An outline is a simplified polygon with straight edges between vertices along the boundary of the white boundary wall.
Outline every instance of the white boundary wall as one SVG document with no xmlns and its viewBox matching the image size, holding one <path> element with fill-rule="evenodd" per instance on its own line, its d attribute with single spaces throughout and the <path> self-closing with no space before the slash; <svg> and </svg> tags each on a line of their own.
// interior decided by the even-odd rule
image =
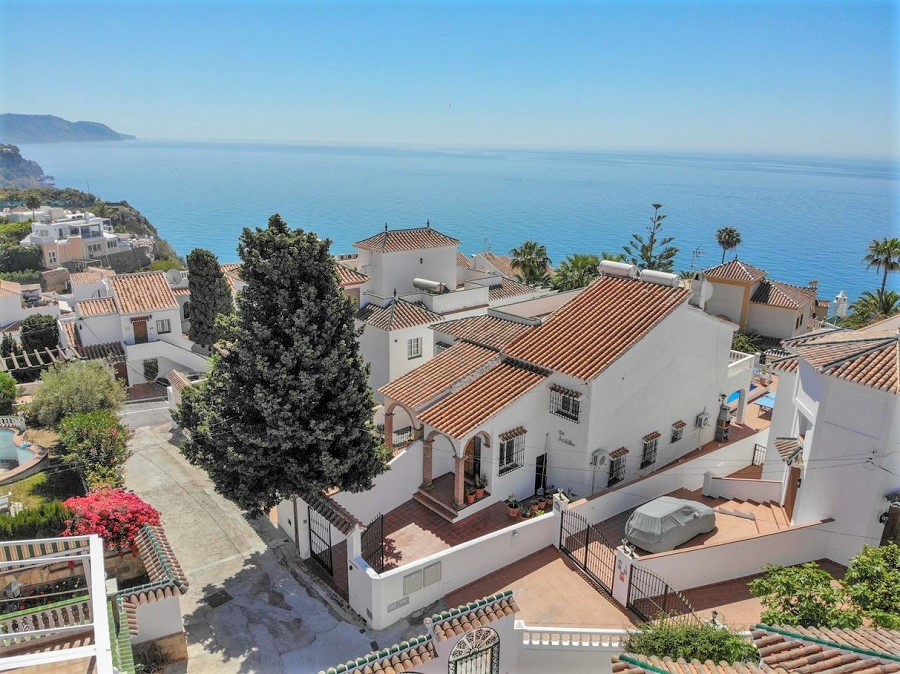
<svg viewBox="0 0 900 674">
<path fill-rule="evenodd" d="M 784 484 L 781 480 L 767 480 L 713 477 L 708 473 L 708 478 L 704 482 L 702 493 L 707 496 L 730 499 L 751 500 L 761 503 L 769 501 L 781 502 L 781 495 Z"/>
<path fill-rule="evenodd" d="M 654 573 L 666 580 L 673 589 L 680 591 L 744 577 L 762 572 L 763 565 L 771 563 L 786 566 L 804 563 L 826 557 L 828 534 L 823 528 L 827 528 L 829 520 L 822 522 L 745 539 L 646 556 L 636 560 L 635 565 Z"/>
</svg>

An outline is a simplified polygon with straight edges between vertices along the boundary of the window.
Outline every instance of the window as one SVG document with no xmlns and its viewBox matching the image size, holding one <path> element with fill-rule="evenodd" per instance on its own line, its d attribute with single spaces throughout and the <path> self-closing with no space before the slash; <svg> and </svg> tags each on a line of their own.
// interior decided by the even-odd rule
<svg viewBox="0 0 900 674">
<path fill-rule="evenodd" d="M 111 249 L 117 247 L 117 240 L 109 240 L 107 243 L 107 247 Z"/>
<path fill-rule="evenodd" d="M 156 330 L 158 334 L 163 334 L 171 332 L 171 323 L 169 319 L 165 319 L 161 320 L 156 320 Z"/>
<path fill-rule="evenodd" d="M 560 386 L 551 385 L 550 411 L 551 413 L 575 422 L 579 422 L 580 410 L 580 394 Z"/>
<path fill-rule="evenodd" d="M 48 251 L 48 259 L 49 263 L 54 264 L 57 262 L 57 253 L 54 251 Z"/>
<path fill-rule="evenodd" d="M 183 319 L 185 320 L 189 319 L 191 302 L 189 301 L 188 301 L 184 303 L 183 310 Z"/>
<path fill-rule="evenodd" d="M 497 632 L 491 628 L 485 627 L 479 627 L 464 634 L 455 645 L 450 654 L 448 664 L 448 674 L 498 674 L 500 666 L 500 638 Z"/>
<path fill-rule="evenodd" d="M 625 456 L 621 456 L 616 458 L 611 459 L 609 463 L 608 484 L 607 486 L 612 486 L 620 482 L 624 479 L 625 469 Z"/>
<path fill-rule="evenodd" d="M 671 432 L 671 438 L 670 442 L 674 443 L 682 439 L 683 435 L 683 431 L 685 424 L 682 420 L 673 424 Z"/>
<path fill-rule="evenodd" d="M 96 243 L 98 244 L 89 244 L 88 248 L 89 252 L 94 253 L 98 252 L 102 249 L 102 244 Z"/>
<path fill-rule="evenodd" d="M 418 337 L 418 338 L 409 339 L 407 343 L 407 355 L 408 359 L 412 359 L 417 358 L 422 356 L 422 338 Z"/>
<path fill-rule="evenodd" d="M 797 318 L 795 326 L 795 328 L 799 328 L 803 319 L 803 314 L 801 313 Z"/>
<path fill-rule="evenodd" d="M 499 445 L 499 475 L 504 475 L 520 467 L 524 464 L 524 433 L 507 439 L 503 440 L 501 435 L 501 441 Z"/>
<path fill-rule="evenodd" d="M 642 468 L 648 467 L 656 462 L 657 454 L 657 448 L 658 438 L 654 438 L 649 440 L 645 440 L 643 444 L 643 449 L 642 458 L 640 466 Z"/>
</svg>

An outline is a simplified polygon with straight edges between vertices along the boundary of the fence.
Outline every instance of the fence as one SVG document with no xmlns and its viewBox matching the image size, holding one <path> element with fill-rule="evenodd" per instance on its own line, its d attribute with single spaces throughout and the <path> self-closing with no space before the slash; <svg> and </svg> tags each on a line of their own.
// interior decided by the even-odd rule
<svg viewBox="0 0 900 674">
<path fill-rule="evenodd" d="M 700 623 L 689 603 L 681 593 L 675 590 L 663 579 L 657 575 L 637 565 L 633 565 L 631 571 L 629 582 L 627 606 L 644 621 L 649 622 L 663 619 L 687 622 Z"/>
<path fill-rule="evenodd" d="M 0 416 L 0 429 L 13 429 L 24 432 L 26 428 L 26 425 L 24 419 L 14 416 Z"/>
<path fill-rule="evenodd" d="M 614 549 L 596 528 L 589 524 L 584 517 L 575 512 L 566 510 L 562 512 L 560 527 L 560 549 L 576 563 L 586 574 L 603 588 L 607 593 L 611 594 L 615 567 L 615 554 Z"/>
</svg>

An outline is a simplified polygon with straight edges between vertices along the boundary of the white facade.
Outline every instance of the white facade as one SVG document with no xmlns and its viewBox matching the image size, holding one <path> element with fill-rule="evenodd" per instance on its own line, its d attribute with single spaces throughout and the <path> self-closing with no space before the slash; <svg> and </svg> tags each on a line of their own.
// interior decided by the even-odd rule
<svg viewBox="0 0 900 674">
<path fill-rule="evenodd" d="M 26 285 L 0 280 L 0 328 L 14 324 L 34 315 L 46 315 L 58 317 L 60 313 L 60 308 L 57 301 L 48 297 L 43 297 L 39 285 Z"/>
<path fill-rule="evenodd" d="M 391 298 L 395 293 L 400 296 L 418 292 L 413 285 L 414 278 L 421 278 L 441 283 L 451 290 L 455 289 L 457 284 L 456 245 L 395 252 L 377 253 L 360 248 L 356 268 L 369 277 L 368 293 L 378 298 Z"/>
<path fill-rule="evenodd" d="M 20 241 L 22 246 L 41 246 L 44 267 L 51 268 L 63 263 L 81 259 L 93 259 L 131 249 L 132 243 L 116 233 L 109 219 L 97 217 L 90 213 L 76 213 L 61 219 L 51 220 L 47 222 L 33 222 L 32 232 Z"/>
</svg>

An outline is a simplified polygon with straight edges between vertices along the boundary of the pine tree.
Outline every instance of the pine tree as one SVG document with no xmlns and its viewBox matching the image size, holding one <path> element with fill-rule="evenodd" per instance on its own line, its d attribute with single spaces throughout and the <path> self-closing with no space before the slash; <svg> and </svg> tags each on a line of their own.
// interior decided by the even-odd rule
<svg viewBox="0 0 900 674">
<path fill-rule="evenodd" d="M 212 252 L 202 249 L 195 249 L 186 257 L 189 275 L 188 279 L 191 296 L 190 305 L 190 326 L 188 335 L 191 340 L 200 345 L 209 348 L 215 343 L 217 338 L 216 323 L 218 315 L 231 313 L 233 307 L 230 289 L 217 258 Z"/>
<path fill-rule="evenodd" d="M 648 235 L 646 240 L 641 234 L 632 234 L 631 241 L 622 248 L 630 263 L 644 269 L 671 272 L 674 267 L 674 261 L 679 249 L 671 244 L 675 237 L 662 237 L 662 224 L 667 216 L 658 212 L 664 205 L 656 203 L 652 205 L 655 214 L 651 217 L 651 224 L 646 229 Z"/>
<path fill-rule="evenodd" d="M 372 433 L 372 396 L 367 384 L 367 368 L 360 355 L 354 323 L 354 303 L 340 292 L 328 242 L 309 232 L 290 229 L 278 214 L 271 216 L 267 229 L 244 230 L 239 245 L 243 278 L 247 284 L 238 297 L 236 314 L 224 323 L 224 334 L 210 371 L 201 385 L 186 389 L 176 417 L 188 433 L 183 452 L 190 462 L 206 468 L 218 491 L 252 514 L 262 513 L 284 499 L 334 487 L 353 492 L 368 489 L 385 466 Z"/>
</svg>

